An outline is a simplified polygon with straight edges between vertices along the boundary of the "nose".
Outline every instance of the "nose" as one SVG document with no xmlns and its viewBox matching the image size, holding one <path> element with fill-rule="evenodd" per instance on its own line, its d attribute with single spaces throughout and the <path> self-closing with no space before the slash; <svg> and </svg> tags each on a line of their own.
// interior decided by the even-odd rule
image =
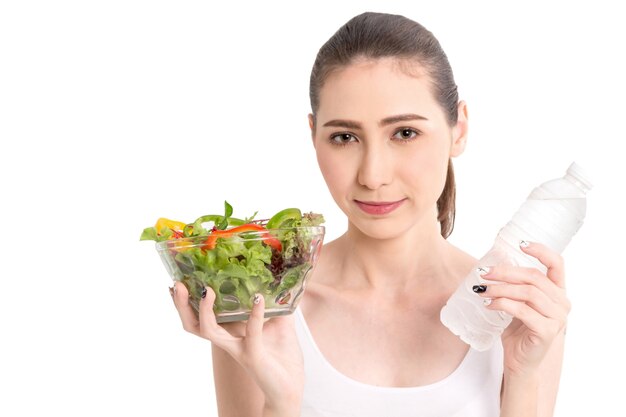
<svg viewBox="0 0 626 417">
<path fill-rule="evenodd" d="M 357 179 L 360 185 L 372 190 L 380 188 L 381 186 L 390 184 L 392 180 L 394 162 L 390 150 L 384 146 L 365 146 L 363 152 L 360 163 Z"/>
</svg>

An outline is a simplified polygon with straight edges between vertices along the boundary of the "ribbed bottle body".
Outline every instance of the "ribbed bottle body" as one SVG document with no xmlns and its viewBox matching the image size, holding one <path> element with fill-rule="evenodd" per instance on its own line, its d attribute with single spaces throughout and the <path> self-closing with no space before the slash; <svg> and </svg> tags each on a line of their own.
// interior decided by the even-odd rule
<svg viewBox="0 0 626 417">
<path fill-rule="evenodd" d="M 545 272 L 546 268 L 538 260 L 523 253 L 518 244 L 522 240 L 542 243 L 554 250 L 561 253 L 582 225 L 586 212 L 586 192 L 592 187 L 579 166 L 572 164 L 564 177 L 549 181 L 535 188 L 506 225 L 499 231 L 492 247 L 478 262 L 475 268 L 464 280 L 442 309 L 440 317 L 443 324 L 475 349 L 481 351 L 489 349 L 510 323 L 513 318 L 504 312 L 487 309 L 483 303 L 484 299 L 473 292 L 472 286 L 491 283 L 481 278 L 478 268 L 504 264 L 533 267 Z"/>
</svg>

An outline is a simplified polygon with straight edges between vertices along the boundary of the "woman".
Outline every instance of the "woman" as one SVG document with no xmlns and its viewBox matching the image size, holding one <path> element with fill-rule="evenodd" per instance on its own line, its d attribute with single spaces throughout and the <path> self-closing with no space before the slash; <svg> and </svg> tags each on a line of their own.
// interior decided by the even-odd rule
<svg viewBox="0 0 626 417">
<path fill-rule="evenodd" d="M 485 353 L 472 350 L 440 324 L 439 311 L 477 261 L 446 241 L 454 225 L 454 177 L 451 159 L 463 153 L 468 129 L 466 104 L 459 100 L 450 65 L 436 38 L 422 26 L 401 16 L 365 13 L 350 20 L 320 49 L 311 74 L 310 93 L 312 112 L 308 118 L 319 165 L 332 196 L 350 222 L 346 234 L 325 245 L 296 314 L 263 321 L 264 297 L 257 296 L 251 318 L 245 323 L 216 324 L 212 309 L 214 294 L 209 287 L 201 303 L 199 321 L 194 318 L 184 285 L 176 284 L 173 297 L 185 329 L 211 341 L 219 416 L 552 416 L 559 381 L 565 323 L 570 306 L 565 294 L 563 264 L 559 255 L 540 244 L 523 242 L 522 249 L 548 267 L 547 277 L 536 270 L 492 264 L 484 278 L 497 282 L 476 295 L 492 301 L 488 308 L 505 311 L 516 318 L 503 335 L 501 343 Z"/>
</svg>

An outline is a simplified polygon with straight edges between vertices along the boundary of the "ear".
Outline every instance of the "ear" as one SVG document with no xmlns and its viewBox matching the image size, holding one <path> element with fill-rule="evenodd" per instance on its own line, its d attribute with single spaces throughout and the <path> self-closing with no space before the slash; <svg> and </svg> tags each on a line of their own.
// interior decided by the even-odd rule
<svg viewBox="0 0 626 417">
<path fill-rule="evenodd" d="M 450 155 L 451 157 L 455 157 L 461 155 L 465 150 L 468 132 L 468 116 L 467 105 L 465 101 L 459 101 L 458 106 L 458 117 L 456 125 L 452 128 L 452 141 Z"/>
<path fill-rule="evenodd" d="M 314 148 L 315 146 L 315 119 L 312 113 L 308 115 L 309 126 L 311 130 L 311 137 L 313 144 Z"/>
</svg>

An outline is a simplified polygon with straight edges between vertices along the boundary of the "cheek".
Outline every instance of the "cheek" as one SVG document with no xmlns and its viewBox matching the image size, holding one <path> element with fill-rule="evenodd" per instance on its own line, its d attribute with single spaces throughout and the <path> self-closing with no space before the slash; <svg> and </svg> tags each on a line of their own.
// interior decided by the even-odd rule
<svg viewBox="0 0 626 417">
<path fill-rule="evenodd" d="M 350 177 L 347 167 L 347 161 L 338 156 L 336 152 L 328 151 L 330 150 L 322 148 L 317 150 L 317 158 L 319 167 L 322 174 L 332 195 L 335 196 L 350 185 Z"/>
<path fill-rule="evenodd" d="M 412 183 L 415 190 L 434 195 L 438 198 L 444 187 L 447 174 L 447 169 L 449 156 L 444 149 L 432 149 L 427 152 L 406 152 L 404 155 L 404 160 L 402 164 L 403 176 L 408 182 Z"/>
</svg>

